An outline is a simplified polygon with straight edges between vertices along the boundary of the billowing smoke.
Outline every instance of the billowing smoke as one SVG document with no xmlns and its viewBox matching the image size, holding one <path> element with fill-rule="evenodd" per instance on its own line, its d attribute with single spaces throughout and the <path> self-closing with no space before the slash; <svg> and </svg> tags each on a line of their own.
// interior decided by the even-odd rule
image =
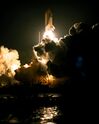
<svg viewBox="0 0 99 124">
<path fill-rule="evenodd" d="M 97 42 L 99 39 L 98 35 L 99 33 L 99 24 L 96 24 L 93 26 L 92 27 L 84 23 L 80 22 L 81 23 L 75 23 L 69 30 L 68 34 L 56 42 L 54 40 L 46 39 L 46 38 L 42 40 L 39 44 L 33 47 L 33 49 L 36 54 L 37 60 L 47 65 L 47 70 L 49 75 L 52 75 L 58 78 L 66 77 L 70 77 L 72 79 L 81 80 L 85 80 L 89 78 L 92 72 L 92 70 L 90 70 L 96 66 L 95 64 L 97 61 L 97 54 L 96 47 Z"/>
<path fill-rule="evenodd" d="M 15 75 L 15 70 L 19 68 L 20 67 L 20 63 L 19 56 L 17 50 L 15 50 L 9 49 L 3 46 L 1 46 L 0 49 L 0 76 L 4 74 L 7 76 L 12 77 Z"/>
<path fill-rule="evenodd" d="M 49 55 L 49 52 L 45 51 L 48 49 L 45 49 L 45 44 L 47 48 L 48 47 L 49 47 L 49 51 L 51 46 L 48 45 L 51 45 L 52 43 L 52 48 L 54 43 L 56 49 L 56 47 L 57 43 L 58 45 L 58 41 L 57 39 L 53 33 L 53 31 L 49 31 L 45 33 L 44 32 L 44 36 L 42 40 L 42 41 L 33 47 L 33 60 L 30 64 L 26 64 L 22 67 L 17 70 L 16 69 L 16 73 L 15 77 L 17 80 L 21 80 L 20 81 L 25 83 L 30 82 L 30 84 L 39 83 L 44 85 L 48 84 L 46 85 L 50 85 L 55 84 L 55 77 L 53 75 L 49 75 L 48 71 L 47 70 L 48 66 L 47 68 L 47 63 L 51 58 L 51 60 L 54 59 L 54 55 L 52 58 L 52 54 L 50 57 L 51 52 Z M 52 42 L 52 40 L 53 39 L 56 41 Z M 51 35 L 51 40 L 50 38 Z"/>
<path fill-rule="evenodd" d="M 26 64 L 20 68 L 16 70 L 16 74 L 15 77 L 18 81 L 19 80 L 24 83 L 30 83 L 31 85 L 36 83 L 40 82 L 40 77 L 45 77 L 46 73 L 47 75 L 46 70 L 46 66 L 45 65 L 41 65 L 43 64 L 39 62 L 35 59 L 29 64 Z"/>
<path fill-rule="evenodd" d="M 16 79 L 26 83 L 31 82 L 31 85 L 34 81 L 34 83 L 49 84 L 49 85 L 56 84 L 59 82 L 63 82 L 67 80 L 76 80 L 84 81 L 88 79 L 90 79 L 90 77 L 95 77 L 95 68 L 97 68 L 97 62 L 98 56 L 97 58 L 98 48 L 97 41 L 99 41 L 99 36 L 98 38 L 99 32 L 99 24 L 96 24 L 92 26 L 90 26 L 84 23 L 80 22 L 81 23 L 76 23 L 69 29 L 68 34 L 66 34 L 63 38 L 57 39 L 54 35 L 54 40 L 52 36 L 50 40 L 50 35 L 55 32 L 51 32 L 46 38 L 45 34 L 44 36 L 41 41 L 41 42 L 34 46 L 33 47 L 33 61 L 29 64 L 27 64 L 16 70 L 16 74 L 15 77 Z"/>
</svg>

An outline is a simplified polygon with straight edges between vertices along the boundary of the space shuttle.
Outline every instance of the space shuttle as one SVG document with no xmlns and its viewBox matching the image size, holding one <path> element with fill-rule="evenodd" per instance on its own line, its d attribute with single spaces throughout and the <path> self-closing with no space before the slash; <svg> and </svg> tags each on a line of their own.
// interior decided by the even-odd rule
<svg viewBox="0 0 99 124">
<path fill-rule="evenodd" d="M 51 10 L 50 9 L 46 11 L 45 14 L 45 31 L 52 30 L 52 32 L 55 28 L 53 24 L 53 16 Z"/>
</svg>

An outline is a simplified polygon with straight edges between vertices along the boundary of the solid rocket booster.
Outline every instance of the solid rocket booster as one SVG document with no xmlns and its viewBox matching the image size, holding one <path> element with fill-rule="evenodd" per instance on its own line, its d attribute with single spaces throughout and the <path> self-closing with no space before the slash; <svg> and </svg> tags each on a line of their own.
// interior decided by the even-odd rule
<svg viewBox="0 0 99 124">
<path fill-rule="evenodd" d="M 55 28 L 53 25 L 53 19 L 51 10 L 47 10 L 45 14 L 45 31 L 52 30 L 56 29 Z"/>
</svg>

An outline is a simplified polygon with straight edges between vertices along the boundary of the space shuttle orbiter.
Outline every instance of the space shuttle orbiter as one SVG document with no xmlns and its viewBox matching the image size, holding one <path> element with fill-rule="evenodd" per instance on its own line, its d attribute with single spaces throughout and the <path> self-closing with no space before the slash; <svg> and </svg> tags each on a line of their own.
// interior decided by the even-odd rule
<svg viewBox="0 0 99 124">
<path fill-rule="evenodd" d="M 45 31 L 52 30 L 56 29 L 55 28 L 53 24 L 53 16 L 51 10 L 50 9 L 46 11 L 45 16 Z"/>
</svg>

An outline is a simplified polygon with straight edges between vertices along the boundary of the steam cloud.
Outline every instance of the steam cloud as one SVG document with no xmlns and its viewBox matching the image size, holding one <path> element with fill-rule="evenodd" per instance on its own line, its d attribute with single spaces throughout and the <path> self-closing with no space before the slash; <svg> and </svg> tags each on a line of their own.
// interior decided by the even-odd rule
<svg viewBox="0 0 99 124">
<path fill-rule="evenodd" d="M 58 44 L 54 41 L 48 41 L 48 39 L 44 39 L 36 46 L 34 46 L 34 51 L 36 51 L 36 56 L 39 58 L 45 58 L 43 57 L 47 56 L 47 63 L 46 61 L 47 69 L 48 73 L 54 76 L 59 78 L 64 77 L 69 77 L 72 79 L 85 80 L 89 79 L 91 75 L 95 75 L 92 70 L 92 69 L 96 68 L 97 64 L 97 52 L 98 54 L 97 47 L 97 42 L 99 39 L 98 35 L 99 33 L 99 24 L 96 24 L 92 26 L 92 27 L 84 23 L 80 22 L 81 23 L 75 23 L 69 30 L 68 34 L 62 38 L 60 40 L 59 38 Z"/>
<path fill-rule="evenodd" d="M 48 84 L 50 79 L 53 83 L 59 82 L 61 78 L 63 82 L 68 76 L 70 80 L 85 80 L 90 79 L 90 77 L 94 79 L 96 76 L 95 69 L 97 68 L 98 62 L 97 63 L 98 57 L 98 44 L 97 46 L 99 39 L 99 24 L 96 24 L 92 26 L 90 26 L 84 23 L 80 22 L 81 23 L 76 23 L 69 29 L 68 34 L 62 38 L 60 38 L 57 42 L 53 40 L 45 38 L 43 38 L 41 42 L 34 46 L 33 47 L 33 60 L 30 64 L 24 65 L 20 67 L 20 64 L 18 52 L 15 50 L 9 50 L 9 49 L 2 46 L 0 48 L 0 75 L 4 74 L 11 77 L 15 75 L 15 79 L 22 82 L 26 83 L 30 82 L 31 84 L 40 82 L 38 83 Z"/>
<path fill-rule="evenodd" d="M 19 68 L 20 66 L 20 60 L 18 60 L 19 58 L 18 52 L 15 50 L 9 49 L 3 46 L 1 46 L 0 49 L 0 76 L 4 74 L 10 77 L 13 77 L 15 74 L 15 70 Z"/>
<path fill-rule="evenodd" d="M 24 83 L 28 83 L 33 84 L 34 83 L 38 83 L 40 78 L 40 77 L 44 76 L 43 77 L 47 74 L 46 71 L 46 67 L 47 66 L 43 65 L 35 59 L 36 60 L 32 60 L 34 61 L 32 62 L 26 67 L 25 65 L 20 68 L 16 70 L 16 74 L 15 77 L 18 81 L 19 80 Z"/>
</svg>

